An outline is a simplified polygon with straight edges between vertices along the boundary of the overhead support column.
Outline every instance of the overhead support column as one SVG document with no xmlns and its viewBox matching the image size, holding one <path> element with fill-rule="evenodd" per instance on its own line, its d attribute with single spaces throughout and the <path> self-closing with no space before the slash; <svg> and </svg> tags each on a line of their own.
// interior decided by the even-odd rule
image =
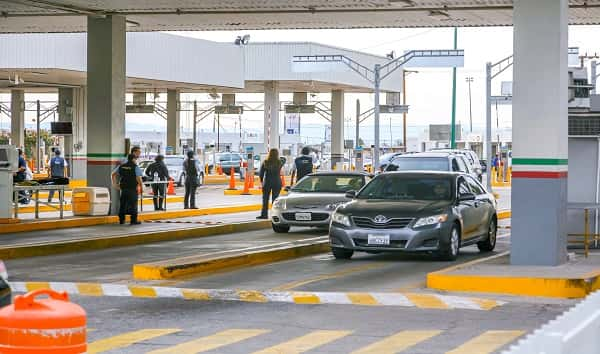
<svg viewBox="0 0 600 354">
<path fill-rule="evenodd" d="M 69 177 L 73 180 L 84 182 L 87 175 L 86 160 L 86 126 L 87 122 L 86 115 L 86 103 L 87 99 L 85 86 L 80 88 L 59 88 L 59 98 L 58 117 L 59 121 L 68 122 L 72 122 L 72 126 L 73 134 L 64 137 L 64 147 L 63 156 L 68 160 L 69 166 Z"/>
<path fill-rule="evenodd" d="M 344 91 L 340 90 L 333 90 L 331 93 L 331 164 L 332 170 L 336 165 L 340 161 L 343 165 L 344 157 Z"/>
<path fill-rule="evenodd" d="M 279 99 L 279 84 L 275 81 L 269 81 L 264 83 L 264 150 L 266 154 L 270 148 L 280 148 L 279 123 L 279 108 L 280 104 Z"/>
<path fill-rule="evenodd" d="M 74 95 L 74 88 L 59 88 L 58 93 L 58 120 L 61 122 L 71 122 L 74 131 L 75 129 L 75 125 L 73 117 Z M 68 177 L 72 178 L 73 164 L 73 135 L 64 135 L 64 148 L 62 152 L 63 156 L 68 162 Z"/>
<path fill-rule="evenodd" d="M 24 148 L 24 139 L 25 119 L 24 115 L 25 107 L 24 90 L 11 90 L 11 144 L 16 146 L 19 148 Z"/>
<path fill-rule="evenodd" d="M 88 140 L 87 151 L 87 178 L 89 186 L 112 188 L 111 172 L 125 156 L 125 103 L 126 87 L 125 83 L 126 53 L 126 25 L 124 16 L 108 15 L 104 18 L 88 17 L 87 62 L 87 136 Z M 115 215 L 118 211 L 118 198 L 119 194 L 114 188 L 111 192 L 111 213 Z"/>
<path fill-rule="evenodd" d="M 180 92 L 177 90 L 173 90 L 169 89 L 167 92 L 167 147 L 171 147 L 174 154 L 180 154 L 180 117 L 179 112 Z"/>
<path fill-rule="evenodd" d="M 514 2 L 513 151 L 511 265 L 539 265 L 552 266 L 567 262 L 566 219 L 568 155 L 568 63 L 567 59 L 568 19 L 568 0 L 519 0 Z"/>
</svg>

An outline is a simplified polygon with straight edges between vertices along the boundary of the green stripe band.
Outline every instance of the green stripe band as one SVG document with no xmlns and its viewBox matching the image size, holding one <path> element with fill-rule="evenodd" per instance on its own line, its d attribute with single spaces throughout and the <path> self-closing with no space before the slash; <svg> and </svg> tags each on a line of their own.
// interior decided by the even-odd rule
<svg viewBox="0 0 600 354">
<path fill-rule="evenodd" d="M 543 158 L 512 158 L 512 165 L 568 165 L 568 159 L 563 159 Z"/>
</svg>

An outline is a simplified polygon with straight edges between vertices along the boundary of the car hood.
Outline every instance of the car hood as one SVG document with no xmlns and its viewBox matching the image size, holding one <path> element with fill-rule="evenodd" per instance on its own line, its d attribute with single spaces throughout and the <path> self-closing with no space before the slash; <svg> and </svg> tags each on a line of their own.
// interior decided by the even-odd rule
<svg viewBox="0 0 600 354">
<path fill-rule="evenodd" d="M 427 201 L 415 200 L 411 201 L 397 200 L 392 201 L 388 200 L 376 200 L 356 199 L 351 202 L 346 204 L 338 209 L 338 211 L 348 215 L 369 217 L 372 218 L 378 215 L 383 215 L 389 218 L 396 217 L 418 217 L 438 214 L 444 212 L 453 203 L 450 201 Z"/>
<path fill-rule="evenodd" d="M 280 198 L 282 199 L 286 199 L 286 204 L 288 209 L 295 208 L 318 208 L 323 207 L 329 204 L 351 201 L 342 193 L 302 193 L 292 192 L 285 197 Z"/>
</svg>

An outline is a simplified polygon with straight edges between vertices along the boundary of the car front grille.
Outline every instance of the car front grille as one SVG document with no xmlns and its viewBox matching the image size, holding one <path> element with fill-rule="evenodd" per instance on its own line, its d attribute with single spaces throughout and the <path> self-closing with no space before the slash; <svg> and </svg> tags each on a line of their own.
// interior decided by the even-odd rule
<svg viewBox="0 0 600 354">
<path fill-rule="evenodd" d="M 397 229 L 404 228 L 410 224 L 413 218 L 394 218 L 390 219 L 385 223 L 376 223 L 371 219 L 367 217 L 353 217 L 353 220 L 356 226 L 360 228 L 381 229 Z"/>
<path fill-rule="evenodd" d="M 324 221 L 328 219 L 329 218 L 329 214 L 325 213 L 316 213 L 314 212 L 309 214 L 311 214 L 311 220 L 309 221 Z M 296 221 L 295 213 L 292 213 L 288 212 L 286 213 L 282 213 L 283 218 L 290 221 Z"/>
<path fill-rule="evenodd" d="M 405 248 L 408 241 L 404 240 L 390 240 L 390 244 L 388 245 L 369 245 L 367 240 L 363 239 L 353 239 L 354 243 L 357 247 L 376 247 L 380 248 L 384 247 L 397 248 Z"/>
</svg>

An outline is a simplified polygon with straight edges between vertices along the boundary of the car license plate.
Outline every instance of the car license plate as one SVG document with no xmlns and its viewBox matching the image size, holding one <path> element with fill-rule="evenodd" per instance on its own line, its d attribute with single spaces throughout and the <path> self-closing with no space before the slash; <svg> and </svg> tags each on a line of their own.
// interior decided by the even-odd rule
<svg viewBox="0 0 600 354">
<path fill-rule="evenodd" d="M 368 235 L 368 245 L 389 245 L 390 243 L 390 236 L 388 235 Z"/>
<path fill-rule="evenodd" d="M 296 213 L 295 215 L 295 219 L 298 221 L 311 221 L 311 213 Z"/>
</svg>

